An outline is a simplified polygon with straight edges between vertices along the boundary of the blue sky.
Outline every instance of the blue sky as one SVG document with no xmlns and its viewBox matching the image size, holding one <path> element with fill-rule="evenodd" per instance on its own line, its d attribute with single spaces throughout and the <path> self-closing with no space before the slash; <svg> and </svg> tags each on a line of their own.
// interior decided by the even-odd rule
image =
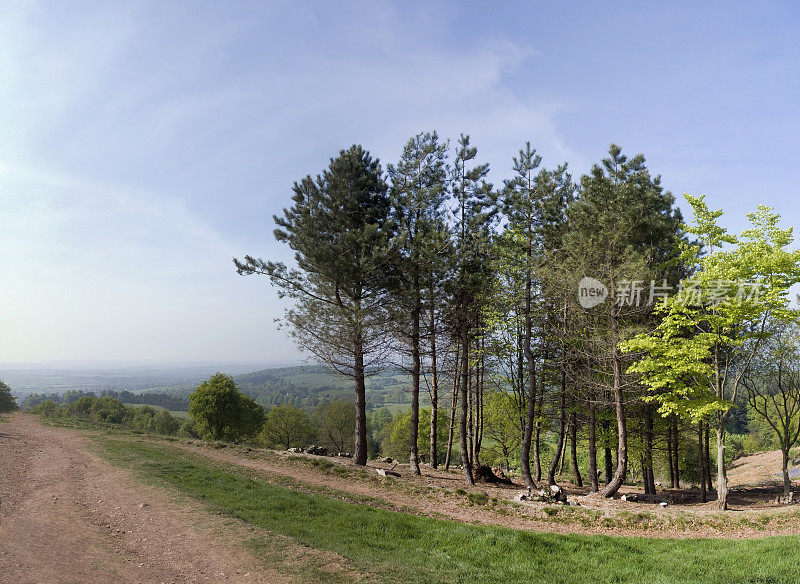
<svg viewBox="0 0 800 584">
<path fill-rule="evenodd" d="M 302 357 L 272 323 L 283 309 L 265 279 L 238 277 L 230 264 L 233 255 L 288 258 L 272 240 L 272 215 L 288 204 L 293 180 L 322 169 L 339 149 L 358 141 L 387 163 L 396 158 L 405 140 L 420 130 L 436 129 L 449 138 L 468 131 L 497 184 L 508 174 L 511 158 L 527 139 L 538 148 L 548 166 L 567 160 L 577 176 L 602 157 L 612 140 L 630 154 L 642 152 L 673 193 L 706 193 L 712 206 L 726 208 L 728 225 L 739 230 L 744 214 L 762 202 L 776 207 L 789 225 L 798 224 L 800 64 L 800 10 L 789 3 L 670 3 L 668 9 L 649 3 L 586 3 L 283 2 L 0 2 L 0 260 L 3 266 L 0 363 L 79 360 L 291 363 Z"/>
</svg>

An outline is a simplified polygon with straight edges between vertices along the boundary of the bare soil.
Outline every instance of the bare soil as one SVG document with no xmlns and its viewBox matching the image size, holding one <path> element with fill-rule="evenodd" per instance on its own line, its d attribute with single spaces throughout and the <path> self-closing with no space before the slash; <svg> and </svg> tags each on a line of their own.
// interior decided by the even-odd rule
<svg viewBox="0 0 800 584">
<path fill-rule="evenodd" d="M 7 423 L 0 423 L 0 583 L 11 584 L 199 583 L 203 582 L 270 583 L 291 581 L 286 575 L 269 571 L 236 542 L 247 538 L 246 527 L 204 512 L 198 504 L 177 502 L 159 490 L 136 483 L 126 471 L 112 466 L 91 453 L 91 442 L 76 431 L 42 426 L 35 417 L 18 413 Z"/>
</svg>

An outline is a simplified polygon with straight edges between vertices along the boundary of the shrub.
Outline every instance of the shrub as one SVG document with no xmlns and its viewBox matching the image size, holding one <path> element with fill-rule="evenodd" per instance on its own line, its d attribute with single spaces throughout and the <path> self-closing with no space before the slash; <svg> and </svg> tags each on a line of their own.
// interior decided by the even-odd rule
<svg viewBox="0 0 800 584">
<path fill-rule="evenodd" d="M 263 408 L 250 397 L 240 392 L 231 376 L 218 373 L 199 385 L 189 398 L 189 413 L 195 427 L 204 438 L 236 442 L 253 438 L 262 427 L 265 415 Z"/>
</svg>

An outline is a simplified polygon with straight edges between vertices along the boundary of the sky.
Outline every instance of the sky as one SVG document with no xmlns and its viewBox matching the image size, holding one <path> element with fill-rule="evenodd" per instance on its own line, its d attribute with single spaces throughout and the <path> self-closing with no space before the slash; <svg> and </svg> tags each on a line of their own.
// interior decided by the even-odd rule
<svg viewBox="0 0 800 584">
<path fill-rule="evenodd" d="M 529 139 L 550 167 L 567 160 L 577 177 L 602 158 L 613 141 L 628 154 L 645 153 L 649 167 L 673 193 L 706 194 L 711 207 L 727 210 L 723 222 L 734 231 L 743 228 L 745 214 L 760 204 L 774 206 L 788 226 L 800 223 L 800 34 L 800 7 L 787 2 L 655 3 L 335 2 L 47 2 L 0 0 L 0 222 L 0 364 L 60 362 L 293 364 L 305 358 L 273 323 L 285 307 L 265 278 L 237 276 L 230 259 L 246 254 L 289 261 L 292 255 L 272 238 L 273 216 L 289 205 L 293 181 L 320 172 L 341 148 L 360 142 L 385 164 L 396 160 L 405 141 L 417 132 L 434 129 L 454 141 L 462 131 L 470 134 L 496 185 L 509 176 L 512 157 Z"/>
</svg>

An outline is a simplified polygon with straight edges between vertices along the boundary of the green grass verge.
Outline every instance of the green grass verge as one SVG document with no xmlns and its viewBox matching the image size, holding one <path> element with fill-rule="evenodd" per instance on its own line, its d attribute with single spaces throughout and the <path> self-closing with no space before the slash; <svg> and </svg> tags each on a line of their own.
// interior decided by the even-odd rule
<svg viewBox="0 0 800 584">
<path fill-rule="evenodd" d="M 404 582 L 502 582 L 506 584 L 536 581 L 582 583 L 613 582 L 658 583 L 766 583 L 797 582 L 797 551 L 800 537 L 785 537 L 744 540 L 682 540 L 547 534 L 472 525 L 400 513 L 302 492 L 221 468 L 205 457 L 187 454 L 167 444 L 106 437 L 98 439 L 111 462 L 130 468 L 143 477 L 171 487 L 191 497 L 205 501 L 213 511 L 236 517 L 254 526 L 287 537 L 313 548 L 335 552 L 348 559 L 359 572 L 381 574 L 381 580 Z"/>
</svg>

